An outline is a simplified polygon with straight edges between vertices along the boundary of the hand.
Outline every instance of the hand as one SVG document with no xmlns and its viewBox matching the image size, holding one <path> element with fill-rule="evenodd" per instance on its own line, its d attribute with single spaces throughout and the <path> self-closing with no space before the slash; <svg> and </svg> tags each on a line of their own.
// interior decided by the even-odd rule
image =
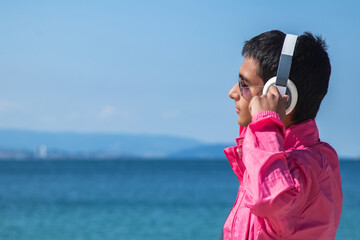
<svg viewBox="0 0 360 240">
<path fill-rule="evenodd" d="M 289 97 L 286 94 L 283 98 L 278 90 L 276 86 L 271 86 L 268 91 L 266 95 L 256 96 L 254 96 L 251 100 L 249 104 L 249 110 L 252 116 L 256 115 L 258 112 L 263 111 L 272 111 L 278 113 L 282 120 L 285 116 L 286 112 L 286 108 L 287 102 Z"/>
</svg>

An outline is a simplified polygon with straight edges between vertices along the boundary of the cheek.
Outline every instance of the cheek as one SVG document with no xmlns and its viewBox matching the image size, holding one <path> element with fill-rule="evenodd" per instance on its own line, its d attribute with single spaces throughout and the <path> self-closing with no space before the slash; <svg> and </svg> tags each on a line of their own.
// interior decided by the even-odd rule
<svg viewBox="0 0 360 240">
<path fill-rule="evenodd" d="M 239 125 L 247 127 L 246 126 L 251 123 L 251 116 L 248 106 L 249 108 L 249 102 L 243 99 L 241 99 L 240 102 L 240 110 L 238 120 Z"/>
<path fill-rule="evenodd" d="M 240 103 L 240 106 L 241 112 L 239 112 L 245 114 L 249 112 L 249 102 L 245 100 L 242 98 L 239 103 Z"/>
</svg>

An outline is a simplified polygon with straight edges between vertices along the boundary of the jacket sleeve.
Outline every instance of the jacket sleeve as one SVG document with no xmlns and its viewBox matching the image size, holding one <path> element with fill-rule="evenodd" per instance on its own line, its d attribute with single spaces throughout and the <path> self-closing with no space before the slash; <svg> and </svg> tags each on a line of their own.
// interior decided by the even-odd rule
<svg viewBox="0 0 360 240">
<path fill-rule="evenodd" d="M 245 170 L 245 166 L 241 160 L 242 156 L 241 157 L 242 151 L 241 152 L 242 144 L 245 135 L 246 129 L 246 127 L 244 127 L 240 126 L 239 135 L 239 136 L 236 140 L 236 146 L 229 147 L 223 150 L 226 156 L 229 161 L 232 168 L 240 183 L 243 181 L 243 175 Z"/>
<path fill-rule="evenodd" d="M 280 117 L 277 113 L 269 111 L 263 111 L 254 116 L 252 122 L 248 127 L 245 136 L 242 147 L 243 157 L 243 163 L 245 166 L 247 174 L 244 178 L 243 184 L 246 193 L 244 200 L 245 206 L 250 208 L 251 212 L 256 215 L 265 219 L 266 224 L 269 225 L 273 232 L 279 235 L 286 235 L 293 230 L 284 227 L 284 221 L 288 220 L 289 215 L 293 214 L 294 205 L 299 203 L 298 199 L 300 191 L 298 176 L 294 178 L 291 173 L 283 146 L 285 132 L 285 128 Z"/>
</svg>

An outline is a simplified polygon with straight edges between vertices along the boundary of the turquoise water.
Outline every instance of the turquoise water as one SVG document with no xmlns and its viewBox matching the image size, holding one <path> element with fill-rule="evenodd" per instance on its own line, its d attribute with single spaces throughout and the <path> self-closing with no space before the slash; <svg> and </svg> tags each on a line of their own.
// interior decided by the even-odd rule
<svg viewBox="0 0 360 240">
<path fill-rule="evenodd" d="M 165 239 L 218 239 L 223 224 L 235 200 L 238 186 L 237 181 L 227 161 L 138 161 L 65 161 L 43 162 L 39 161 L 19 162 L 0 162 L 0 240 L 70 240 L 125 239 L 129 240 L 150 239 L 158 240 Z M 344 197 L 344 208 L 340 225 L 336 239 L 360 239 L 358 227 L 360 220 L 360 188 L 358 184 L 360 179 L 360 162 L 341 162 Z"/>
</svg>

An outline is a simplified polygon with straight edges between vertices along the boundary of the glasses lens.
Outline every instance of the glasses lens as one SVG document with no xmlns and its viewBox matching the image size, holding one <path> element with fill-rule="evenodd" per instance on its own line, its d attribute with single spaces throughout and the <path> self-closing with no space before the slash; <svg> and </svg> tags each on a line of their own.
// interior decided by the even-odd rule
<svg viewBox="0 0 360 240">
<path fill-rule="evenodd" d="M 244 98 L 245 99 L 249 101 L 250 99 L 251 101 L 251 92 L 249 88 L 247 87 L 243 88 L 241 88 L 241 94 Z"/>
<path fill-rule="evenodd" d="M 245 99 L 245 100 L 250 101 L 252 96 L 251 97 L 251 92 L 249 88 L 247 87 L 242 87 L 241 82 L 242 81 L 237 82 L 239 83 L 239 87 L 241 96 Z"/>
</svg>

